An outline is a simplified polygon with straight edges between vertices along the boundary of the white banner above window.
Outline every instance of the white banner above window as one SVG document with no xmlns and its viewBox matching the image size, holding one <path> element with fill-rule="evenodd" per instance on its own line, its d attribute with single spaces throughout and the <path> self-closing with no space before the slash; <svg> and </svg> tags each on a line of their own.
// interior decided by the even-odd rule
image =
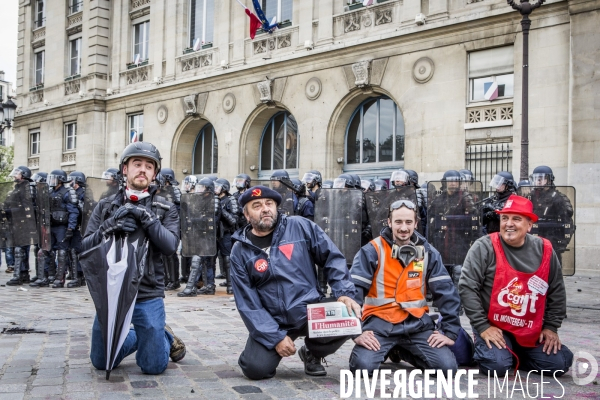
<svg viewBox="0 0 600 400">
<path fill-rule="evenodd" d="M 469 53 L 469 78 L 497 75 L 515 72 L 514 71 L 514 46 L 506 46 L 502 47 L 478 51 Z"/>
</svg>

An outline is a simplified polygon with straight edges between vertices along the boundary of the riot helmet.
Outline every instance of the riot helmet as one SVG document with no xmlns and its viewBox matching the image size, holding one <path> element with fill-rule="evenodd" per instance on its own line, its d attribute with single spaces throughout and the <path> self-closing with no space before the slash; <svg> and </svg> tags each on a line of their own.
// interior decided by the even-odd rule
<svg viewBox="0 0 600 400">
<path fill-rule="evenodd" d="M 299 196 L 302 196 L 306 194 L 306 184 L 299 179 L 295 178 L 294 179 L 290 179 L 293 185 L 293 189 L 295 193 Z"/>
<path fill-rule="evenodd" d="M 216 194 L 219 195 L 223 193 L 227 195 L 229 194 L 230 186 L 230 184 L 228 180 L 224 178 L 218 178 L 214 183 L 214 189 Z"/>
<path fill-rule="evenodd" d="M 413 186 L 418 189 L 421 186 L 418 184 L 418 180 L 419 180 L 417 172 L 413 170 L 407 169 L 408 170 L 404 170 L 408 173 L 408 180 L 409 184 Z"/>
<path fill-rule="evenodd" d="M 13 177 L 19 179 L 26 180 L 31 182 L 31 171 L 28 167 L 24 166 L 19 166 L 15 168 L 14 168 L 9 175 L 9 177 Z"/>
<path fill-rule="evenodd" d="M 69 174 L 70 181 L 76 183 L 80 186 L 85 186 L 86 182 L 86 178 L 84 174 L 82 172 L 78 171 L 74 171 Z"/>
<path fill-rule="evenodd" d="M 195 191 L 196 193 L 200 193 L 209 192 L 214 194 L 215 192 L 215 186 L 213 180 L 208 177 L 204 177 L 198 181 L 195 187 Z"/>
<path fill-rule="evenodd" d="M 502 193 L 508 190 L 515 190 L 515 184 L 513 176 L 510 172 L 505 171 L 501 171 L 494 176 L 491 181 L 489 185 L 491 189 L 497 191 L 498 193 Z"/>
<path fill-rule="evenodd" d="M 453 193 L 458 190 L 460 186 L 461 176 L 459 172 L 455 170 L 449 170 L 444 173 L 442 180 L 442 188 L 448 190 L 449 193 Z"/>
<path fill-rule="evenodd" d="M 302 183 L 303 181 L 309 189 L 313 189 L 316 186 L 322 186 L 322 177 L 321 173 L 317 170 L 310 170 L 306 173 L 305 173 L 302 179 Z"/>
<path fill-rule="evenodd" d="M 288 172 L 285 170 L 275 170 L 271 176 L 270 179 L 271 181 L 275 181 L 277 182 L 273 182 L 273 189 L 278 190 L 283 190 L 282 183 L 286 183 L 288 184 L 284 186 L 292 186 L 290 180 Z"/>
<path fill-rule="evenodd" d="M 333 184 L 333 188 L 355 188 L 354 181 L 353 177 L 349 174 L 344 173 L 340 175 L 334 180 Z"/>
<path fill-rule="evenodd" d="M 350 175 L 353 179 L 354 184 L 354 188 L 361 190 L 362 190 L 361 183 L 361 178 L 356 174 L 350 174 Z"/>
<path fill-rule="evenodd" d="M 163 177 L 162 173 L 157 173 L 159 174 L 156 174 L 154 181 L 156 185 L 160 188 L 164 187 L 166 185 L 166 181 L 164 175 Z"/>
<path fill-rule="evenodd" d="M 47 181 L 49 186 L 53 188 L 57 186 L 62 183 L 67 183 L 68 179 L 66 172 L 62 170 L 53 170 L 47 177 Z"/>
<path fill-rule="evenodd" d="M 373 181 L 369 180 L 361 180 L 361 188 L 365 193 L 367 192 L 371 192 L 375 191 L 375 185 Z"/>
<path fill-rule="evenodd" d="M 178 186 L 179 182 L 176 180 L 174 171 L 170 168 L 162 168 L 161 173 L 164 178 L 166 183 L 168 183 L 173 186 Z"/>
<path fill-rule="evenodd" d="M 532 174 L 530 176 L 530 181 L 532 185 L 537 187 L 546 186 L 554 186 L 554 181 L 555 177 L 551 168 L 547 166 L 539 166 L 534 169 Z"/>
<path fill-rule="evenodd" d="M 460 169 L 459 172 L 463 181 L 475 181 L 474 174 L 468 169 Z"/>
<path fill-rule="evenodd" d="M 402 169 L 399 170 L 395 171 L 394 171 L 391 176 L 390 181 L 392 185 L 396 188 L 400 187 L 405 186 L 408 184 L 409 180 L 409 175 L 407 171 Z"/>
<path fill-rule="evenodd" d="M 236 176 L 234 180 L 234 186 L 239 190 L 237 191 L 242 191 L 247 189 L 250 188 L 251 183 L 251 179 L 250 176 L 244 173 L 241 173 Z"/>
<path fill-rule="evenodd" d="M 334 182 L 331 180 L 325 180 L 324 182 L 323 180 L 322 188 L 327 189 L 333 188 Z"/>
<path fill-rule="evenodd" d="M 122 173 L 124 166 L 130 158 L 137 156 L 149 159 L 153 161 L 155 165 L 155 174 L 159 173 L 161 169 L 161 161 L 162 159 L 158 150 L 155 146 L 148 142 L 135 142 L 130 144 L 123 150 L 120 161 L 119 169 Z"/>
<path fill-rule="evenodd" d="M 379 179 L 374 181 L 374 185 L 375 187 L 374 191 L 377 191 L 388 190 L 388 184 L 385 180 Z"/>
<path fill-rule="evenodd" d="M 183 183 L 183 188 L 186 193 L 188 193 L 193 192 L 198 181 L 197 177 L 194 175 L 189 175 L 184 178 Z"/>
<path fill-rule="evenodd" d="M 218 176 L 216 175 L 209 175 L 208 178 L 214 182 L 218 179 Z"/>
<path fill-rule="evenodd" d="M 49 175 L 45 172 L 36 172 L 31 178 L 32 182 L 37 183 L 46 183 L 47 181 L 47 175 Z"/>
<path fill-rule="evenodd" d="M 101 177 L 101 179 L 110 180 L 117 180 L 119 173 L 118 169 L 114 168 L 108 168 L 108 169 L 104 171 Z"/>
</svg>

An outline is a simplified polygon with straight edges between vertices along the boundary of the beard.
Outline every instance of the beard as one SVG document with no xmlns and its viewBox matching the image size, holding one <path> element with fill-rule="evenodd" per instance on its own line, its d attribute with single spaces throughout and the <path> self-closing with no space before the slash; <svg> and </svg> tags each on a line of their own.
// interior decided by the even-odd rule
<svg viewBox="0 0 600 400">
<path fill-rule="evenodd" d="M 136 190 L 140 190 L 140 191 L 148 189 L 149 183 L 147 176 L 143 175 L 139 175 L 135 177 L 127 180 L 127 184 L 130 189 Z M 145 181 L 144 183 L 138 182 L 136 182 L 136 179 L 140 177 L 144 177 Z"/>
<path fill-rule="evenodd" d="M 270 211 L 266 211 L 268 212 L 261 213 L 260 217 L 257 219 L 250 217 L 249 222 L 254 230 L 258 232 L 269 232 L 273 230 L 277 222 L 278 216 L 277 210 L 273 215 Z M 262 218 L 266 216 L 272 217 L 268 219 Z"/>
</svg>

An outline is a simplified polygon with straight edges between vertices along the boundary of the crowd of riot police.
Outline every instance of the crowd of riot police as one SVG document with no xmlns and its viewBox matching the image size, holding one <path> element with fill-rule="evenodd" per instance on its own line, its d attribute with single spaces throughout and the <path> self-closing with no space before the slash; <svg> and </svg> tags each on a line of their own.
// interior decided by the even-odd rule
<svg viewBox="0 0 600 400">
<path fill-rule="evenodd" d="M 187 175 L 180 186 L 172 169 L 163 168 L 153 183 L 164 197 L 179 209 L 181 228 L 181 242 L 179 254 L 164 257 L 166 268 L 165 290 L 177 290 L 184 286 L 177 296 L 215 295 L 217 279 L 224 279 L 221 285 L 231 295 L 230 260 L 233 233 L 247 224 L 243 211 L 238 205 L 240 195 L 254 185 L 266 185 L 279 192 L 283 199 L 279 208 L 280 213 L 308 218 L 322 227 L 346 257 L 348 265 L 361 247 L 377 236 L 387 223 L 389 204 L 400 199 L 410 200 L 416 205 L 418 220 L 417 230 L 440 252 L 451 277 L 457 284 L 463 261 L 472 243 L 480 237 L 499 230 L 499 217 L 495 211 L 503 208 L 510 195 L 518 194 L 531 200 L 540 219 L 532 232 L 549 239 L 562 262 L 564 252 L 571 252 L 568 266 L 574 268 L 574 246 L 571 242 L 574 232 L 574 189 L 556 186 L 554 174 L 548 166 L 534 168 L 529 181 L 516 182 L 510 172 L 499 172 L 491 180 L 487 191 L 467 169 L 446 171 L 441 179 L 419 185 L 419 176 L 414 170 L 402 169 L 392 172 L 390 179 L 365 180 L 354 174 L 344 173 L 332 180 L 324 180 L 318 170 L 307 171 L 300 180 L 291 178 L 286 170 L 276 170 L 267 181 L 255 180 L 243 173 L 236 176 L 232 184 L 226 179 L 215 176 L 201 177 Z M 8 266 L 6 271 L 14 275 L 6 284 L 12 286 L 27 284 L 33 287 L 76 288 L 86 284 L 78 259 L 87 221 L 98 201 L 119 191 L 122 185 L 122 176 L 116 168 L 108 168 L 100 178 L 89 178 L 77 171 L 68 174 L 61 170 L 32 174 L 28 167 L 18 166 L 9 175 L 15 181 L 1 184 L 0 199 L 3 203 L 0 238 Z M 29 257 L 32 245 L 35 253 L 35 276 L 31 276 Z M 327 293 L 327 277 L 318 270 L 321 291 Z"/>
</svg>

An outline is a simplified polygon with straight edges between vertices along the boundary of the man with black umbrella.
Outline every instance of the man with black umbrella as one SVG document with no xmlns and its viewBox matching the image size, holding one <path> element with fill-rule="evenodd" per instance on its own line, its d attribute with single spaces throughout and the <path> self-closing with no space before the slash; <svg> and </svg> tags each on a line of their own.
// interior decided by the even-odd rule
<svg viewBox="0 0 600 400">
<path fill-rule="evenodd" d="M 158 149 L 148 142 L 136 142 L 127 146 L 122 153 L 120 167 L 126 186 L 120 188 L 118 192 L 100 201 L 94 210 L 88 224 L 82 244 L 83 252 L 101 244 L 104 238 L 112 235 L 122 237 L 131 242 L 141 243 L 147 239 L 148 244 L 147 258 L 137 293 L 131 321 L 133 325 L 123 343 L 112 368 L 117 366 L 125 357 L 137 351 L 136 362 L 145 374 L 161 374 L 167 368 L 169 356 L 174 362 L 180 361 L 185 356 L 186 350 L 184 344 L 165 323 L 164 294 L 164 278 L 165 274 L 164 257 L 175 253 L 179 242 L 179 218 L 176 207 L 164 198 L 156 194 L 156 188 L 149 186 L 161 168 L 161 158 Z M 97 315 L 93 327 L 90 359 L 95 368 L 102 370 L 106 369 L 106 346 L 102 336 L 102 328 Z"/>
</svg>

